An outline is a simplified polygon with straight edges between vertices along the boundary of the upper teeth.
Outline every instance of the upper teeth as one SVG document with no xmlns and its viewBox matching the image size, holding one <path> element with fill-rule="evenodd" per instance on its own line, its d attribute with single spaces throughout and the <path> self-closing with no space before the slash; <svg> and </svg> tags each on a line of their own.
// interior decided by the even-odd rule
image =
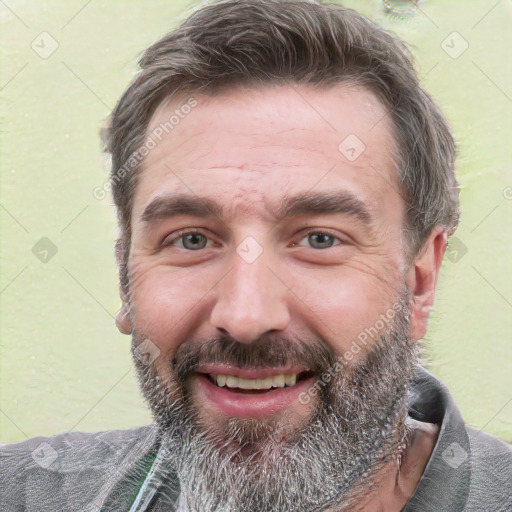
<svg viewBox="0 0 512 512">
<path fill-rule="evenodd" d="M 223 374 L 214 375 L 210 374 L 210 377 L 215 381 L 218 386 L 223 387 L 247 389 L 270 389 L 273 387 L 279 387 L 292 386 L 296 384 L 297 374 L 281 374 L 259 379 L 250 379 L 228 375 L 221 375 Z"/>
</svg>

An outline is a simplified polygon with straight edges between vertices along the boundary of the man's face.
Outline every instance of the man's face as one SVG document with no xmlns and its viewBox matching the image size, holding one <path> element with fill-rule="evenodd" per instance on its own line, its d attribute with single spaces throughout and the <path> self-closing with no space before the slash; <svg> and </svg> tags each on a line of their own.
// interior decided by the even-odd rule
<svg viewBox="0 0 512 512">
<path fill-rule="evenodd" d="M 316 91 L 305 87 L 282 87 L 233 91 L 213 97 L 194 96 L 198 103 L 148 154 L 134 195 L 129 270 L 131 303 L 129 319 L 133 328 L 134 348 L 145 341 L 151 362 L 146 373 L 138 363 L 144 390 L 160 423 L 184 411 L 194 415 L 195 425 L 218 443 L 238 441 L 248 449 L 279 429 L 279 440 L 290 440 L 311 422 L 325 393 L 311 388 L 336 359 L 343 362 L 343 378 L 351 375 L 393 327 L 391 319 L 406 296 L 402 233 L 405 205 L 398 194 L 397 174 L 392 159 L 392 128 L 375 95 L 361 88 L 340 86 Z M 158 108 L 149 126 L 148 135 L 168 120 L 182 104 L 175 100 Z M 383 424 L 390 419 L 392 405 L 379 418 Z M 398 326 L 407 333 L 407 313 Z M 353 396 L 348 378 L 344 379 L 347 396 Z M 332 381 L 341 382 L 341 377 L 334 375 Z"/>
</svg>

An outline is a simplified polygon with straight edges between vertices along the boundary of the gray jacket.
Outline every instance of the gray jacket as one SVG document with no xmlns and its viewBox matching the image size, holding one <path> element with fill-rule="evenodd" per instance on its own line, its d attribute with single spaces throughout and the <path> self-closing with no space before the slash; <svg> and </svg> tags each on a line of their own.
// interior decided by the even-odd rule
<svg viewBox="0 0 512 512">
<path fill-rule="evenodd" d="M 159 448 L 160 434 L 155 425 L 133 429 L 93 433 L 69 432 L 49 438 L 38 437 L 0 447 L 0 512 L 86 512 L 129 511 L 132 504 Z M 512 512 L 512 448 L 496 438 L 464 424 L 459 411 L 446 387 L 426 370 L 420 369 L 416 375 L 409 407 L 409 415 L 416 420 L 435 423 L 440 427 L 438 440 L 418 486 L 402 512 Z M 157 493 L 147 508 L 147 512 L 168 512 L 179 495 L 179 484 L 176 478 L 164 493 Z"/>
</svg>

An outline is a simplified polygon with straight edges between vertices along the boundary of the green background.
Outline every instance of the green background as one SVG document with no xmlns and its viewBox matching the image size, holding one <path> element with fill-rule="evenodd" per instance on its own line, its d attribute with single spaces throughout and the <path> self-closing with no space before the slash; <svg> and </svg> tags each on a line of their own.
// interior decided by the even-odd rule
<svg viewBox="0 0 512 512">
<path fill-rule="evenodd" d="M 1 43 L 1 171 L 0 220 L 1 226 L 0 443 L 38 435 L 51 435 L 72 429 L 90 431 L 132 427 L 152 421 L 140 397 L 129 353 L 129 337 L 118 334 L 113 318 L 119 305 L 113 247 L 117 230 L 111 199 L 96 200 L 91 191 L 107 181 L 107 170 L 101 158 L 98 129 L 135 72 L 137 57 L 144 48 L 174 27 L 194 3 L 178 1 L 7 1 L 0 3 Z M 426 0 L 414 16 L 394 16 L 386 13 L 380 1 L 344 1 L 407 41 L 416 55 L 419 77 L 447 114 L 459 143 L 458 177 L 461 184 L 462 221 L 443 264 L 435 308 L 426 340 L 428 368 L 448 385 L 468 423 L 512 442 L 512 276 L 510 260 L 511 236 L 512 182 L 510 141 L 512 121 L 512 68 L 510 64 L 512 1 Z M 31 249 L 45 236 L 57 247 L 57 253 L 43 263 Z M 52 37 L 59 48 L 45 59 L 33 49 L 49 51 Z M 467 50 L 455 59 L 452 55 L 467 44 Z"/>
</svg>

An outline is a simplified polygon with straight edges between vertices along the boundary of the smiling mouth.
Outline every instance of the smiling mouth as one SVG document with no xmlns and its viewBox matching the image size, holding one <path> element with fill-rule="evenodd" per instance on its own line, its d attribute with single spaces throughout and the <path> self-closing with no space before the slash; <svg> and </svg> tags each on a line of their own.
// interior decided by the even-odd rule
<svg viewBox="0 0 512 512">
<path fill-rule="evenodd" d="M 238 368 L 220 365 L 209 367 L 203 367 L 193 375 L 190 385 L 199 394 L 198 407 L 205 407 L 227 417 L 250 418 L 267 418 L 279 413 L 291 407 L 302 407 L 299 397 L 306 392 L 316 379 L 314 372 L 309 369 L 301 368 Z"/>
<path fill-rule="evenodd" d="M 295 386 L 298 383 L 311 377 L 313 373 L 305 371 L 297 373 L 283 373 L 269 376 L 262 378 L 246 378 L 234 375 L 226 374 L 212 374 L 208 373 L 204 374 L 210 382 L 220 388 L 224 388 L 230 392 L 248 394 L 246 393 L 262 394 L 281 389 Z"/>
</svg>

